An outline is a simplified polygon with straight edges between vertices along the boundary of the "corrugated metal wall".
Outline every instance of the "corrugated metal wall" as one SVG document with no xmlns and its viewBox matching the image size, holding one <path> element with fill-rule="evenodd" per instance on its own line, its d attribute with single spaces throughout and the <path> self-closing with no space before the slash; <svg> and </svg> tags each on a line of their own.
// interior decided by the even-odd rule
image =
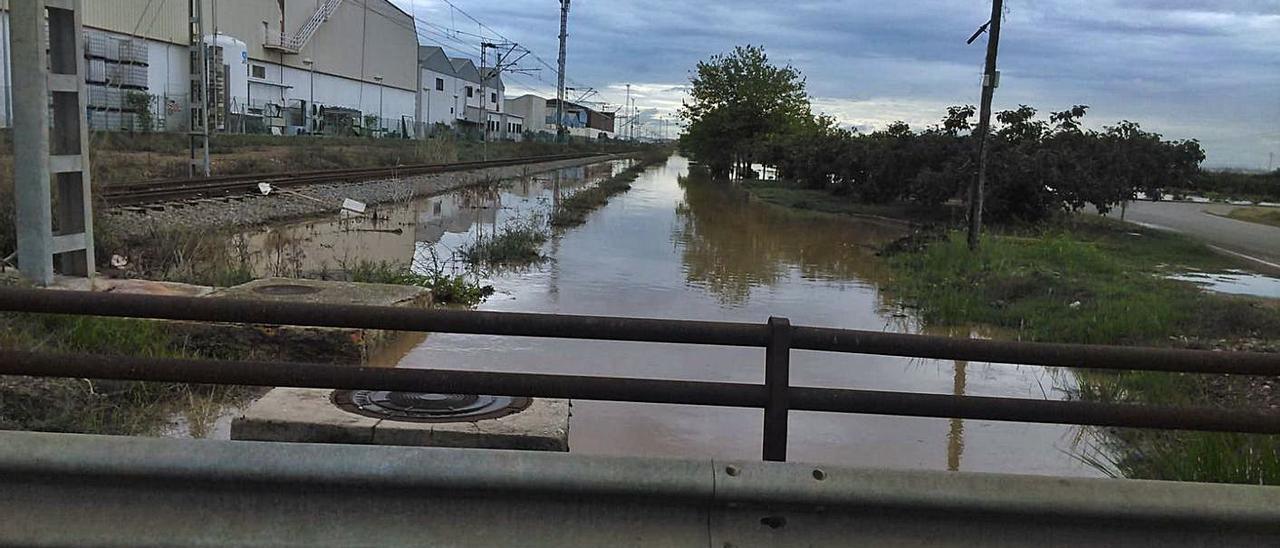
<svg viewBox="0 0 1280 548">
<path fill-rule="evenodd" d="M 188 8 L 186 0 L 85 0 L 83 3 L 85 11 L 83 21 L 84 25 L 131 35 L 136 27 L 138 36 L 181 44 L 188 43 L 187 14 Z"/>
<path fill-rule="evenodd" d="M 83 24 L 87 26 L 131 35 L 136 27 L 138 36 L 181 44 L 188 43 L 187 14 L 188 7 L 186 0 L 84 0 Z M 0 10 L 9 10 L 9 0 L 0 0 Z"/>
</svg>

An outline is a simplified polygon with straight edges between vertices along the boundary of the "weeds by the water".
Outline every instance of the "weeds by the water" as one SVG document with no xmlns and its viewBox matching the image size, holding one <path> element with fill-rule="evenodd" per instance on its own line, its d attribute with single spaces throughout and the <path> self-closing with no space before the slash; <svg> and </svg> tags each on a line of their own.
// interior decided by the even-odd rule
<svg viewBox="0 0 1280 548">
<path fill-rule="evenodd" d="M 389 261 L 375 261 L 361 260 L 344 268 L 350 281 L 368 283 L 378 283 L 415 286 L 430 289 L 435 303 L 473 306 L 482 302 L 494 293 L 494 288 L 490 285 L 482 284 L 473 273 L 446 273 L 443 268 L 415 268 L 407 264 Z"/>
<path fill-rule="evenodd" d="M 835 195 L 829 191 L 805 188 L 784 181 L 770 180 L 748 180 L 741 183 L 742 187 L 758 200 L 771 204 L 789 208 L 828 214 L 881 217 L 913 222 L 923 222 L 953 224 L 963 219 L 963 212 L 957 208 L 944 205 L 930 206 L 908 203 L 875 204 L 859 202 Z"/>
<path fill-rule="evenodd" d="M 607 204 L 612 196 L 629 190 L 633 181 L 648 167 L 666 158 L 667 153 L 660 150 L 644 155 L 623 171 L 590 187 L 578 191 L 561 201 L 558 207 L 553 210 L 549 221 L 550 227 L 564 229 L 584 224 L 587 217 L 594 210 Z"/>
<path fill-rule="evenodd" d="M 1212 346 L 1243 339 L 1274 339 L 1280 332 L 1280 309 L 1256 299 L 1209 294 L 1190 284 L 1169 280 L 1164 276 L 1190 269 L 1212 271 L 1239 266 L 1232 260 L 1213 253 L 1203 245 L 1178 235 L 1138 229 L 1106 220 L 1076 220 L 1031 232 L 986 235 L 978 252 L 968 250 L 963 234 L 952 233 L 922 245 L 903 246 L 887 258 L 896 274 L 889 290 L 915 308 L 924 323 L 943 324 L 983 323 L 1009 328 L 1018 338 L 1037 341 L 1112 344 Z M 1090 429 L 1076 457 L 1108 474 L 1133 478 L 1248 483 L 1280 483 L 1280 437 L 1119 429 Z M 1247 386 L 1216 376 L 1137 371 L 1107 372 L 1081 370 L 1067 377 L 1073 385 L 1065 387 L 1076 400 L 1171 405 L 1257 407 L 1266 399 Z"/>
<path fill-rule="evenodd" d="M 888 257 L 896 275 L 889 290 L 917 310 L 923 322 L 937 324 L 982 323 L 1010 328 L 1023 340 L 1109 344 L 1166 344 L 1170 337 L 1200 338 L 1248 336 L 1252 333 L 1280 333 L 1280 312 L 1250 300 L 1205 294 L 1188 283 L 1165 279 L 1162 275 L 1187 269 L 1216 270 L 1236 266 L 1234 262 L 1213 253 L 1204 246 L 1180 236 L 1137 229 L 1101 220 L 1066 224 L 1023 235 L 988 235 L 977 252 L 968 251 L 962 234 L 955 233 L 920 250 Z"/>
<path fill-rule="evenodd" d="M 0 376 L 0 429 L 10 429 L 107 434 L 154 434 L 174 412 L 191 411 L 191 403 L 199 403 L 200 413 L 187 413 L 190 431 L 197 434 L 216 418 L 216 413 L 206 411 L 249 397 L 253 389 L 233 386 L 210 386 L 175 383 L 141 382 L 13 376 Z M 7 348 L 41 351 L 179 358 L 195 356 L 184 341 L 168 332 L 162 324 L 154 321 L 76 316 L 18 314 L 0 315 L 0 343 Z"/>
<path fill-rule="evenodd" d="M 1111 432 L 1094 432 L 1095 442 L 1076 454 L 1082 461 L 1110 476 L 1123 478 L 1267 485 L 1280 485 L 1280 436 L 1201 432 L 1156 432 L 1115 431 Z"/>
<path fill-rule="evenodd" d="M 506 222 L 497 233 L 489 236 L 479 235 L 476 240 L 460 250 L 462 258 L 472 265 L 520 265 L 533 263 L 545 259 L 539 250 L 549 237 L 542 217 L 536 215 L 526 219 L 514 219 Z"/>
</svg>

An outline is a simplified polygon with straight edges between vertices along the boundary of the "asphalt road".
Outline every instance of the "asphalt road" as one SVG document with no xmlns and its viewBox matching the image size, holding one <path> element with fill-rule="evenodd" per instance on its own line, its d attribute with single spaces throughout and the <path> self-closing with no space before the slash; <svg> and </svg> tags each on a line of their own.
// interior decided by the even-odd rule
<svg viewBox="0 0 1280 548">
<path fill-rule="evenodd" d="M 1133 201 L 1129 203 L 1124 220 L 1157 228 L 1171 230 L 1198 238 L 1214 246 L 1270 264 L 1271 270 L 1280 270 L 1280 227 L 1276 227 L 1231 219 L 1222 216 L 1239 206 L 1205 203 Z M 1108 216 L 1119 218 L 1120 213 L 1118 208 Z"/>
</svg>

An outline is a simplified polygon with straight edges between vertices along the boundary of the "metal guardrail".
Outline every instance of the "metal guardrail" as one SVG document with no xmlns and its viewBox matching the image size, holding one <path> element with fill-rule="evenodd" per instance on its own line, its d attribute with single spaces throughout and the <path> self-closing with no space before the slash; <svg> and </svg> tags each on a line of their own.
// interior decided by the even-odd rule
<svg viewBox="0 0 1280 548">
<path fill-rule="evenodd" d="M 167 439 L 0 431 L 0 544 L 7 546 L 310 546 L 591 547 L 918 546 L 1276 546 L 1280 533 L 1280 489 L 1261 486 L 880 469 L 740 460 L 613 457 L 535 451 Z"/>
<path fill-rule="evenodd" d="M 1280 412 L 1047 400 L 791 386 L 789 376 L 791 349 L 1098 369 L 1220 374 L 1280 375 L 1280 354 L 1273 354 L 971 340 L 854 330 L 792 326 L 785 318 L 770 318 L 767 324 L 404 308 L 19 289 L 0 289 L 0 311 L 220 322 L 251 323 L 495 335 L 759 347 L 765 348 L 764 384 L 585 376 L 352 367 L 284 362 L 245 362 L 0 351 L 0 374 L 222 384 L 444 392 L 757 408 L 764 409 L 763 459 L 786 460 L 788 412 L 793 410 L 1105 426 L 1280 434 Z"/>
</svg>

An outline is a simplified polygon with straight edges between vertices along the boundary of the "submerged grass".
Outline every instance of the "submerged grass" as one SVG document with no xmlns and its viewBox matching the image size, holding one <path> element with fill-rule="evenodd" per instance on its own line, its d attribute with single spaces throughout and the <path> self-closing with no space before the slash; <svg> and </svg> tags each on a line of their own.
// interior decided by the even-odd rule
<svg viewBox="0 0 1280 548">
<path fill-rule="evenodd" d="M 621 172 L 590 187 L 578 191 L 566 198 L 552 211 L 549 221 L 551 227 L 561 229 L 571 228 L 585 223 L 588 215 L 593 211 L 607 204 L 612 196 L 625 192 L 631 188 L 631 183 L 648 167 L 664 160 L 669 155 L 669 151 L 658 149 L 647 153 L 638 158 L 633 164 Z"/>
<path fill-rule="evenodd" d="M 1209 432 L 1170 431 L 1110 428 L 1086 430 L 1086 440 L 1074 452 L 1080 460 L 1113 477 L 1183 481 L 1280 485 L 1280 436 Z M 1266 406 L 1265 394 L 1257 394 L 1248 383 L 1237 382 L 1242 378 L 1135 371 L 1099 371 L 1077 370 L 1075 374 L 1076 387 L 1071 392 L 1073 397 L 1085 401 L 1116 402 L 1158 405 L 1256 408 Z"/>
<path fill-rule="evenodd" d="M 789 208 L 838 215 L 881 217 L 914 222 L 953 224 L 963 219 L 963 212 L 959 208 L 945 205 L 937 206 L 925 206 L 908 203 L 876 204 L 861 203 L 834 195 L 829 191 L 799 187 L 784 181 L 770 180 L 748 180 L 742 182 L 741 186 L 757 199 L 763 202 Z"/>
<path fill-rule="evenodd" d="M 466 306 L 473 306 L 482 302 L 494 293 L 494 287 L 482 284 L 475 275 L 467 273 L 448 273 L 440 268 L 422 268 L 416 269 L 407 264 L 393 261 L 377 261 L 361 260 L 345 268 L 349 280 L 354 282 L 375 283 L 417 286 L 431 290 L 434 302 L 441 304 L 452 304 Z"/>
<path fill-rule="evenodd" d="M 889 290 L 918 312 L 924 323 L 941 324 L 983 323 L 1012 329 L 1021 340 L 1105 344 L 1169 344 L 1169 339 L 1236 338 L 1280 333 L 1280 312 L 1253 299 L 1207 294 L 1188 283 L 1166 279 L 1165 275 L 1193 269 L 1211 271 L 1240 266 L 1236 261 L 1217 255 L 1201 244 L 1178 235 L 1139 229 L 1103 219 L 1080 219 L 1022 234 L 1012 233 L 987 235 L 977 253 L 968 251 L 963 234 L 952 232 L 916 251 L 891 254 L 888 260 L 895 274 Z"/>
<path fill-rule="evenodd" d="M 1215 254 L 1204 245 L 1178 235 L 1140 229 L 1104 219 L 1074 219 L 1032 231 L 986 235 L 978 252 L 968 251 L 963 233 L 949 232 L 924 245 L 889 254 L 888 261 L 896 274 L 888 289 L 912 308 L 926 324 L 987 324 L 1005 327 L 1019 339 L 1049 342 L 1228 348 L 1241 341 L 1273 341 L 1280 337 L 1280 309 L 1271 301 L 1206 293 L 1188 283 L 1166 279 L 1166 275 L 1190 270 L 1214 271 L 1241 266 L 1235 260 Z M 1280 437 L 1193 432 L 1168 432 L 1122 429 L 1088 430 L 1090 440 L 1077 456 L 1108 474 L 1130 478 L 1280 484 Z M 1109 372 L 1078 370 L 1072 377 L 1075 386 L 1065 387 L 1073 398 L 1089 401 L 1255 408 L 1267 405 L 1269 394 L 1233 377 L 1133 371 Z"/>
<path fill-rule="evenodd" d="M 506 222 L 497 233 L 487 237 L 482 235 L 461 250 L 462 257 L 471 265 L 506 266 L 531 264 L 542 261 L 544 257 L 541 253 L 541 247 L 549 237 L 542 216 L 535 216 L 528 219 L 516 219 Z"/>
</svg>

